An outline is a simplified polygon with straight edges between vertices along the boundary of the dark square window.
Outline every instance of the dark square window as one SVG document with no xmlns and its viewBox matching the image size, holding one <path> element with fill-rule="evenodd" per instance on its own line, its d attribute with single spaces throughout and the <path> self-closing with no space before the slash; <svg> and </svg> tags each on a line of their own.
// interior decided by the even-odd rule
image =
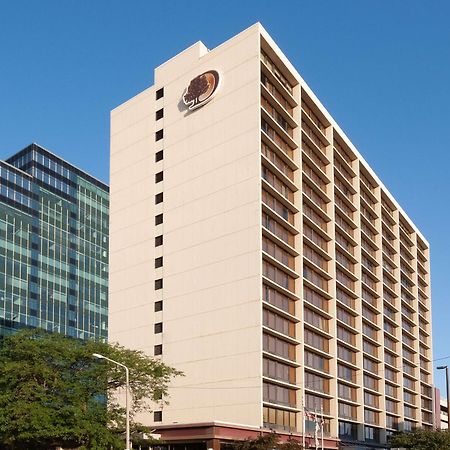
<svg viewBox="0 0 450 450">
<path fill-rule="evenodd" d="M 157 110 L 155 116 L 156 120 L 159 120 L 163 118 L 164 116 L 164 111 L 162 107 L 161 109 Z"/>
<path fill-rule="evenodd" d="M 155 204 L 158 204 L 163 202 L 163 193 L 159 193 L 155 195 Z"/>
<path fill-rule="evenodd" d="M 163 235 L 160 235 L 155 237 L 155 247 L 157 247 L 163 245 Z"/>
<path fill-rule="evenodd" d="M 155 323 L 154 326 L 154 333 L 157 334 L 162 333 L 163 331 L 163 323 L 161 322 L 157 323 Z"/>
<path fill-rule="evenodd" d="M 163 129 L 159 130 L 155 133 L 155 141 L 159 141 L 160 140 L 164 137 L 164 133 Z"/>
<path fill-rule="evenodd" d="M 155 288 L 155 290 L 159 290 L 163 288 L 163 279 L 156 279 L 154 284 Z"/>
<path fill-rule="evenodd" d="M 163 223 L 163 214 L 157 214 L 159 215 L 155 216 L 155 225 L 158 225 Z"/>
<path fill-rule="evenodd" d="M 155 258 L 155 268 L 158 268 L 163 266 L 163 257 L 157 257 L 159 258 Z"/>
<path fill-rule="evenodd" d="M 157 301 L 156 303 L 155 301 L 154 307 L 154 311 L 157 312 L 162 311 L 163 309 L 163 301 Z"/>
<path fill-rule="evenodd" d="M 164 96 L 164 88 L 160 88 L 160 89 L 156 91 L 156 100 L 160 99 L 161 98 Z"/>
<path fill-rule="evenodd" d="M 163 150 L 158 151 L 155 155 L 155 162 L 157 162 L 163 159 Z"/>
<path fill-rule="evenodd" d="M 162 411 L 154 411 L 154 422 L 162 422 Z"/>
<path fill-rule="evenodd" d="M 156 173 L 155 176 L 155 183 L 159 183 L 159 182 L 163 181 L 163 171 Z"/>
<path fill-rule="evenodd" d="M 160 345 L 155 345 L 154 348 L 154 354 L 155 356 L 160 355 L 162 355 L 162 344 L 158 344 Z"/>
</svg>

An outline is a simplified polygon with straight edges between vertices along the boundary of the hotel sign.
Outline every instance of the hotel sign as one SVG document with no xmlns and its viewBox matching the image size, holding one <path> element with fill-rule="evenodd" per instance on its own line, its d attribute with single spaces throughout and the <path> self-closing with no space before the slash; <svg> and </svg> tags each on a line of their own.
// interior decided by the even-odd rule
<svg viewBox="0 0 450 450">
<path fill-rule="evenodd" d="M 211 71 L 207 71 L 191 80 L 183 95 L 183 101 L 190 111 L 202 106 L 211 100 L 216 93 L 219 86 L 220 79 L 218 71 L 212 70 Z"/>
</svg>

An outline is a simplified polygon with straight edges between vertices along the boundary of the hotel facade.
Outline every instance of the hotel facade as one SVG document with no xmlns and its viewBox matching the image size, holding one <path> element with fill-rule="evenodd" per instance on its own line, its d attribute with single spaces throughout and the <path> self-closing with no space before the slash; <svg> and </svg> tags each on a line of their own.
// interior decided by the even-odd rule
<svg viewBox="0 0 450 450">
<path fill-rule="evenodd" d="M 159 430 L 166 442 L 217 450 L 231 440 L 273 430 L 282 435 L 307 436 L 306 443 L 314 446 L 314 417 L 323 417 L 324 448 L 384 448 L 388 434 L 398 429 L 433 426 L 429 244 L 261 25 L 256 24 L 210 51 L 200 41 L 155 69 L 155 84 L 111 112 L 111 169 L 109 339 L 146 352 L 186 373 L 171 384 L 169 403 L 154 404 L 154 411 L 142 420 Z"/>
</svg>

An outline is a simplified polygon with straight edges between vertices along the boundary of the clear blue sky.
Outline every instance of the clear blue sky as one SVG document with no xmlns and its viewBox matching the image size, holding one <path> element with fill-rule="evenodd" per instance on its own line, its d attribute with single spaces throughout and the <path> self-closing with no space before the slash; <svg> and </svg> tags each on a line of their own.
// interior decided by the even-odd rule
<svg viewBox="0 0 450 450">
<path fill-rule="evenodd" d="M 263 24 L 376 172 L 431 243 L 434 334 L 434 358 L 450 355 L 450 297 L 447 293 L 450 246 L 449 178 L 450 154 L 449 142 L 450 98 L 450 1 L 446 0 L 336 0 L 308 1 L 298 0 L 277 2 L 273 0 L 201 2 L 197 1 L 107 0 L 0 0 L 0 158 L 5 158 L 33 141 L 51 150 L 103 180 L 108 182 L 109 110 L 153 83 L 153 68 L 199 39 L 210 49 L 259 20 Z M 437 374 L 437 385 L 444 386 L 442 375 Z M 450 359 L 441 362 L 450 364 Z"/>
</svg>

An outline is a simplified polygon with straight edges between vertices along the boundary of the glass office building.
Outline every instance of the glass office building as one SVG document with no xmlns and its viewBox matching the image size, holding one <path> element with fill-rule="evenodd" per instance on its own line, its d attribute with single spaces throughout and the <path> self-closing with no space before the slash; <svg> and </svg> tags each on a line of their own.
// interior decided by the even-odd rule
<svg viewBox="0 0 450 450">
<path fill-rule="evenodd" d="M 108 243 L 109 187 L 105 184 L 36 144 L 32 144 L 5 161 L 0 161 L 0 336 L 4 336 L 24 327 L 37 327 L 79 338 L 107 339 L 108 277 Z"/>
</svg>

